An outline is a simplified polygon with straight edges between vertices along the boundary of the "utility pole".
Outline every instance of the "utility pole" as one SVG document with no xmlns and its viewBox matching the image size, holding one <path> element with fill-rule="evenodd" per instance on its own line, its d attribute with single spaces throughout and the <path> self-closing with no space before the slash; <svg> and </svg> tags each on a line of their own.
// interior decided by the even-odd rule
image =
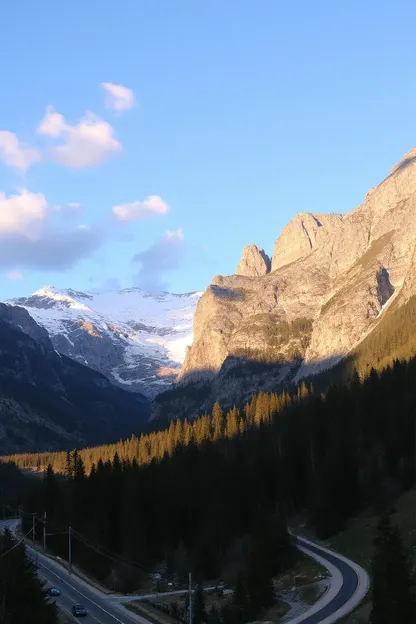
<svg viewBox="0 0 416 624">
<path fill-rule="evenodd" d="M 43 522 L 43 546 L 44 554 L 46 551 L 46 511 L 44 511 Z"/>
<path fill-rule="evenodd" d="M 312 469 L 313 474 L 315 477 L 315 457 L 313 444 L 312 439 L 312 437 L 310 437 L 310 450 Z"/>
<path fill-rule="evenodd" d="M 72 545 L 71 541 L 72 535 L 72 528 L 73 527 L 69 526 L 68 537 L 68 558 L 69 572 L 71 575 L 72 571 Z"/>
<path fill-rule="evenodd" d="M 35 513 L 32 513 L 32 543 L 34 546 L 35 540 Z"/>
<path fill-rule="evenodd" d="M 189 624 L 192 624 L 193 620 L 192 605 L 192 575 L 190 571 L 189 576 Z"/>
</svg>

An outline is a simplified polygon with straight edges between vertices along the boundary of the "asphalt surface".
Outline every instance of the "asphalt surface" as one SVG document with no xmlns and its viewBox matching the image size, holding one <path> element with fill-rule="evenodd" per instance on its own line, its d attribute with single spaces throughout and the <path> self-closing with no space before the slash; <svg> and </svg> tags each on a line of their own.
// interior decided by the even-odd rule
<svg viewBox="0 0 416 624">
<path fill-rule="evenodd" d="M 308 611 L 294 621 L 304 624 L 316 624 L 324 622 L 326 620 L 336 622 L 332 617 L 353 598 L 357 591 L 359 584 L 359 577 L 355 570 L 345 561 L 336 556 L 336 554 L 332 554 L 316 545 L 312 545 L 309 540 L 306 541 L 299 537 L 296 537 L 296 543 L 301 546 L 324 559 L 338 569 L 342 577 L 342 582 L 338 591 L 331 601 L 313 614 L 308 616 Z"/>
<path fill-rule="evenodd" d="M 38 575 L 47 582 L 46 587 L 54 586 L 60 590 L 60 597 L 50 597 L 50 601 L 56 601 L 57 605 L 66 612 L 74 622 L 85 621 L 97 622 L 101 624 L 136 624 L 140 622 L 144 624 L 150 624 L 146 619 L 129 613 L 124 607 L 118 607 L 112 603 L 110 598 L 93 588 L 89 589 L 88 585 L 77 577 L 69 572 L 59 564 L 42 555 L 37 551 L 26 545 L 27 555 L 38 565 Z M 87 610 L 87 617 L 76 617 L 72 616 L 72 606 L 76 603 L 84 605 Z M 12 521 L 0 521 L 0 532 L 7 527 L 11 528 Z"/>
<path fill-rule="evenodd" d="M 37 555 L 38 574 L 48 582 L 48 586 L 52 585 L 58 588 L 62 594 L 58 597 L 51 600 L 56 600 L 58 606 L 64 609 L 67 613 L 71 614 L 72 607 L 75 603 L 79 603 L 85 606 L 87 610 L 87 617 L 102 624 L 116 624 L 114 623 L 130 624 L 137 621 L 136 618 L 130 617 L 127 611 L 125 615 L 108 600 L 102 598 L 97 594 L 88 589 L 89 588 L 79 581 L 77 577 L 68 573 L 65 569 L 59 570 L 46 558 L 38 554 L 27 546 L 28 555 L 35 560 Z M 72 618 L 77 621 L 85 618 Z"/>
<path fill-rule="evenodd" d="M 69 572 L 57 562 L 43 555 L 39 551 L 26 546 L 28 555 L 37 563 L 39 575 L 47 582 L 47 587 L 54 586 L 60 590 L 61 595 L 50 600 L 56 600 L 57 605 L 69 614 L 73 621 L 85 620 L 106 624 L 151 624 L 148 620 L 140 616 L 129 613 L 120 603 L 116 603 L 117 597 L 110 595 L 104 594 Z M 297 545 L 308 551 L 311 556 L 316 555 L 324 565 L 324 560 L 336 569 L 336 577 L 332 574 L 332 588 L 334 595 L 329 602 L 322 599 L 311 608 L 314 612 L 308 615 L 308 611 L 288 622 L 307 624 L 327 624 L 338 621 L 335 614 L 357 596 L 360 580 L 356 570 L 345 560 L 323 548 L 299 537 L 295 537 Z M 76 618 L 71 614 L 72 606 L 76 603 L 84 604 L 88 613 L 87 618 Z M 12 528 L 17 526 L 17 521 L 0 521 L 0 533 L 5 527 Z M 322 608 L 316 608 L 322 600 Z M 124 602 L 124 597 L 118 597 Z"/>
</svg>

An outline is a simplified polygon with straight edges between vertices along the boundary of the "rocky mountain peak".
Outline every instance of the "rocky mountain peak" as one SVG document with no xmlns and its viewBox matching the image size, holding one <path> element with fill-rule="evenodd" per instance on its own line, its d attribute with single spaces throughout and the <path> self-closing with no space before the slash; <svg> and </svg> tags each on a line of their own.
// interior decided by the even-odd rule
<svg viewBox="0 0 416 624">
<path fill-rule="evenodd" d="M 394 298 L 394 305 L 399 307 L 416 294 L 416 147 L 403 157 L 382 182 L 367 193 L 362 204 L 345 214 L 316 214 L 301 212 L 288 223 L 275 243 L 271 272 L 256 245 L 246 246 L 235 276 L 216 276 L 199 301 L 194 318 L 194 341 L 187 353 L 178 381 L 184 385 L 193 382 L 210 386 L 207 405 L 218 399 L 224 403 L 246 400 L 249 392 L 261 388 L 272 390 L 279 384 L 287 384 L 330 367 L 355 349 L 380 323 Z M 254 362 L 273 363 L 275 377 L 262 378 L 260 372 L 253 376 Z M 170 409 L 166 398 L 165 413 Z"/>
<path fill-rule="evenodd" d="M 236 270 L 237 275 L 252 277 L 263 276 L 270 272 L 271 268 L 271 261 L 268 255 L 264 251 L 263 249 L 254 244 L 251 244 L 246 246 L 243 250 L 241 258 Z"/>
<path fill-rule="evenodd" d="M 315 214 L 303 212 L 295 216 L 285 227 L 275 244 L 272 262 L 272 270 L 274 271 L 286 265 L 290 264 L 308 256 L 333 235 L 335 231 L 341 227 L 343 220 L 343 215 L 339 214 Z"/>
</svg>

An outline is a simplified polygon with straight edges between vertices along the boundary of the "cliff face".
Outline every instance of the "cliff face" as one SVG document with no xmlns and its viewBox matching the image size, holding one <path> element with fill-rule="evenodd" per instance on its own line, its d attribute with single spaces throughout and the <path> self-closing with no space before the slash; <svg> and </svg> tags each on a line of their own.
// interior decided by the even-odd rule
<svg viewBox="0 0 416 624">
<path fill-rule="evenodd" d="M 394 296 L 399 306 L 416 293 L 416 148 L 413 148 L 393 169 L 387 178 L 376 188 L 369 191 L 362 205 L 346 215 L 300 213 L 286 226 L 275 244 L 270 272 L 257 270 L 261 261 L 254 245 L 253 260 L 242 264 L 257 269 L 238 267 L 238 274 L 227 277 L 216 276 L 198 303 L 194 321 L 194 342 L 188 352 L 178 380 L 183 385 L 190 381 L 209 382 L 212 392 L 236 399 L 258 389 L 259 378 L 246 376 L 244 383 L 237 381 L 247 360 L 265 359 L 276 364 L 276 376 L 282 381 L 295 380 L 329 366 L 344 356 L 370 332 Z M 306 327 L 302 339 L 295 338 L 291 327 Z M 262 381 L 262 389 L 267 389 L 268 379 Z"/>
</svg>

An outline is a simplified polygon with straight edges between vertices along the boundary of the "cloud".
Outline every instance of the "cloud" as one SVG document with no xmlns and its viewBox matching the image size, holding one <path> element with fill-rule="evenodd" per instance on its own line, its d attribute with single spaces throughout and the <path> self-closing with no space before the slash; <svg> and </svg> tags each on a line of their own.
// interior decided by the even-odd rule
<svg viewBox="0 0 416 624">
<path fill-rule="evenodd" d="M 142 202 L 138 201 L 114 206 L 112 209 L 113 217 L 120 221 L 135 221 L 148 219 L 149 217 L 167 214 L 169 210 L 169 205 L 158 196 L 152 195 L 145 198 Z"/>
<path fill-rule="evenodd" d="M 48 107 L 44 117 L 38 125 L 37 132 L 42 135 L 55 139 L 60 139 L 64 142 L 59 145 L 52 146 L 49 150 L 52 159 L 64 165 L 74 168 L 89 168 L 102 162 L 112 154 L 121 150 L 121 144 L 114 136 L 114 132 L 112 126 L 92 113 L 87 111 L 84 117 L 75 125 L 68 124 L 63 116 L 55 111 L 52 107 Z"/>
<path fill-rule="evenodd" d="M 34 269 L 51 269 L 61 270 L 69 268 L 80 259 L 88 256 L 101 245 L 103 238 L 101 231 L 94 228 L 77 226 L 63 229 L 62 225 L 59 221 L 60 213 L 49 205 L 44 195 L 40 193 L 36 194 L 22 188 L 17 194 L 7 197 L 4 193 L 0 193 L 0 266 L 7 267 L 14 270 L 16 266 Z"/>
<path fill-rule="evenodd" d="M 2 130 L 4 131 L 0 131 L 0 160 L 5 164 L 22 172 L 26 172 L 31 165 L 40 162 L 42 159 L 40 152 L 36 148 L 24 147 L 20 142 L 16 135 L 8 131 Z"/>
<path fill-rule="evenodd" d="M 7 273 L 7 279 L 11 281 L 23 280 L 24 278 L 23 274 L 19 271 L 14 270 Z"/>
<path fill-rule="evenodd" d="M 132 90 L 126 87 L 108 82 L 104 82 L 100 85 L 106 92 L 105 103 L 106 107 L 118 112 L 122 112 L 130 109 L 134 106 L 135 100 L 134 94 Z"/>
<path fill-rule="evenodd" d="M 136 254 L 133 258 L 133 262 L 141 264 L 139 270 L 133 277 L 135 284 L 144 289 L 150 292 L 160 292 L 168 289 L 169 285 L 165 278 L 165 273 L 180 268 L 183 256 L 183 248 L 184 234 L 180 227 L 177 231 L 166 231 L 155 243 L 145 250 Z"/>
<path fill-rule="evenodd" d="M 0 236 L 6 235 L 19 236 L 24 238 L 33 240 L 37 238 L 39 232 L 39 228 L 46 217 L 47 213 L 47 201 L 42 193 L 35 194 L 23 189 L 19 194 L 8 197 L 4 193 L 0 193 Z"/>
<path fill-rule="evenodd" d="M 80 207 L 81 209 L 81 203 L 79 202 L 68 202 L 67 205 L 68 208 L 72 210 L 77 211 Z"/>
<path fill-rule="evenodd" d="M 63 134 L 68 127 L 69 127 L 64 118 L 61 114 L 56 112 L 51 106 L 48 106 L 46 110 L 45 115 L 39 124 L 36 131 L 40 134 L 53 137 L 58 137 Z"/>
</svg>

